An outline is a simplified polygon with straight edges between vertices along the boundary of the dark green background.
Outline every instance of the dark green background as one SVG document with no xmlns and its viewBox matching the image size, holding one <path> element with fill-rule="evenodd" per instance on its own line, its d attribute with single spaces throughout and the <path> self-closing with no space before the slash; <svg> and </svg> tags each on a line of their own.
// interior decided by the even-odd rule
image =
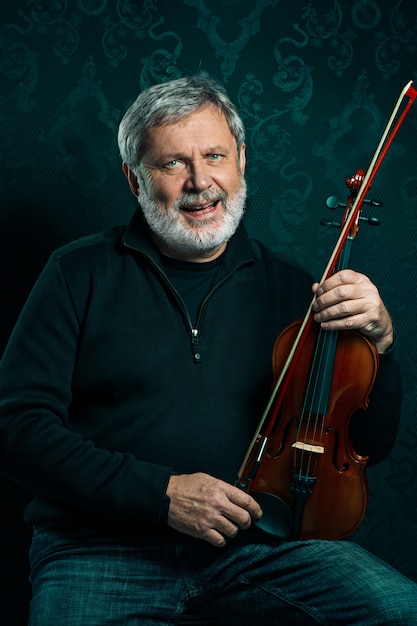
<svg viewBox="0 0 417 626">
<path fill-rule="evenodd" d="M 251 234 L 307 265 L 319 279 L 338 233 L 320 226 L 320 219 L 330 217 L 324 203 L 327 196 L 348 197 L 344 179 L 360 168 L 366 169 L 401 89 L 417 75 L 417 6 L 415 0 L 154 0 L 131 2 L 112 0 L 18 0 L 2 4 L 0 11 L 0 127 L 1 347 L 6 341 L 22 303 L 51 250 L 70 239 L 127 221 L 136 207 L 122 174 L 116 144 L 117 125 L 123 112 L 140 90 L 148 85 L 205 69 L 224 83 L 239 108 L 247 128 L 249 202 L 246 221 Z M 383 200 L 383 207 L 373 211 L 382 221 L 378 229 L 362 225 L 353 252 L 353 266 L 376 281 L 395 319 L 405 384 L 402 424 L 395 450 L 387 461 L 368 472 L 372 495 L 367 517 L 353 538 L 417 581 L 416 456 L 416 296 L 417 192 L 416 141 L 417 105 L 411 111 L 376 177 L 370 196 Z M 26 624 L 27 556 L 30 532 L 21 522 L 21 509 L 28 495 L 2 479 L 0 602 L 6 624 Z"/>
</svg>

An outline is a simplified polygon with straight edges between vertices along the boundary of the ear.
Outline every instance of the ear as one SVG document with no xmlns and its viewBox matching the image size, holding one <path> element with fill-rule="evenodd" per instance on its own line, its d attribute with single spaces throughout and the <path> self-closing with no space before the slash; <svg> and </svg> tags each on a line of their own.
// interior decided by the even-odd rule
<svg viewBox="0 0 417 626">
<path fill-rule="evenodd" d="M 135 197 L 138 197 L 139 184 L 136 176 L 130 169 L 127 165 L 127 164 L 123 162 L 122 167 L 124 173 L 127 178 L 129 186 L 131 191 Z"/>
<path fill-rule="evenodd" d="M 246 166 L 246 145 L 242 144 L 240 148 L 239 157 L 239 165 L 242 175 L 244 174 Z"/>
</svg>

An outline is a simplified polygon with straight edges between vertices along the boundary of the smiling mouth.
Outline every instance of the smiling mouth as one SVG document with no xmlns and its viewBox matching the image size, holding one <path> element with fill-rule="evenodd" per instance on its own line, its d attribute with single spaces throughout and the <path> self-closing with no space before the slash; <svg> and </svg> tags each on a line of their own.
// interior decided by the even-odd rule
<svg viewBox="0 0 417 626">
<path fill-rule="evenodd" d="M 181 210 L 189 214 L 194 215 L 204 215 L 209 213 L 213 211 L 221 200 L 217 200 L 203 205 L 193 206 L 180 206 Z"/>
</svg>

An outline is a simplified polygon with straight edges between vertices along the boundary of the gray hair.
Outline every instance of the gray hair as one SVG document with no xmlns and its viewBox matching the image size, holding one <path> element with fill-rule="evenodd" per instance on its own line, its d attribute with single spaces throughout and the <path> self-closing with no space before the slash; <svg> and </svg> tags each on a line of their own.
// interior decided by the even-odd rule
<svg viewBox="0 0 417 626">
<path fill-rule="evenodd" d="M 244 142 L 245 134 L 243 123 L 236 108 L 229 98 L 225 90 L 220 84 L 204 73 L 191 77 L 186 77 L 159 84 L 154 85 L 141 92 L 137 98 L 126 112 L 119 126 L 118 137 L 118 143 L 121 158 L 135 174 L 146 147 L 146 131 L 150 128 L 177 122 L 192 113 L 210 105 L 215 106 L 225 117 L 231 132 L 235 139 L 239 149 Z"/>
</svg>

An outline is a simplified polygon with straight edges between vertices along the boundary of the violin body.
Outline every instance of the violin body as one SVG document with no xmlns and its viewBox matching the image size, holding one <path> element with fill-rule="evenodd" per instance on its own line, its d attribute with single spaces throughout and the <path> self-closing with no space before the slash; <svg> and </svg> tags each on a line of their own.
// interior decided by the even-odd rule
<svg viewBox="0 0 417 626">
<path fill-rule="evenodd" d="M 374 343 L 356 331 L 345 331 L 338 333 L 329 398 L 325 415 L 317 414 L 315 405 L 304 403 L 311 373 L 313 354 L 317 351 L 318 334 L 333 331 L 321 331 L 319 324 L 314 324 L 307 336 L 297 372 L 290 380 L 275 427 L 268 439 L 260 467 L 247 490 L 261 505 L 265 516 L 256 524 L 267 532 L 284 539 L 339 539 L 353 532 L 364 518 L 368 502 L 368 486 L 365 472 L 367 457 L 362 457 L 353 449 L 349 433 L 350 418 L 356 409 L 366 408 L 377 371 L 379 358 Z M 273 369 L 275 377 L 279 375 L 299 328 L 299 322 L 294 322 L 277 337 L 273 352 Z M 253 455 L 259 453 L 254 446 Z M 252 466 L 253 458 L 247 466 Z"/>
</svg>

